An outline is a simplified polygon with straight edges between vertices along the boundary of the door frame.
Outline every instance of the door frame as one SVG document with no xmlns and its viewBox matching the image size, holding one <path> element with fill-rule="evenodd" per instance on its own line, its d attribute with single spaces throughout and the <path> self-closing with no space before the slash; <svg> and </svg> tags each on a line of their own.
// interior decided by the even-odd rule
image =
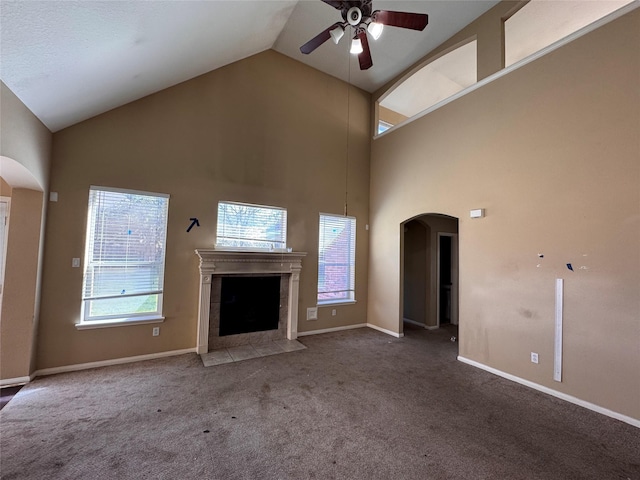
<svg viewBox="0 0 640 480">
<path fill-rule="evenodd" d="M 2 262 L 0 265 L 0 313 L 1 311 L 2 301 L 4 289 L 5 269 L 7 257 L 7 251 L 8 235 L 10 224 L 11 201 L 11 197 L 0 196 L 0 202 L 3 202 L 7 204 L 6 218 L 4 228 L 4 234 L 2 251 L 0 251 L 0 259 Z M 0 317 L 1 319 L 1 312 Z"/>
<path fill-rule="evenodd" d="M 436 273 L 436 314 L 437 326 L 440 327 L 440 290 L 441 250 L 440 245 L 441 237 L 451 237 L 451 304 L 450 321 L 452 325 L 458 325 L 459 320 L 458 303 L 459 276 L 458 247 L 458 233 L 437 232 L 436 243 L 436 260 L 437 264 Z"/>
</svg>

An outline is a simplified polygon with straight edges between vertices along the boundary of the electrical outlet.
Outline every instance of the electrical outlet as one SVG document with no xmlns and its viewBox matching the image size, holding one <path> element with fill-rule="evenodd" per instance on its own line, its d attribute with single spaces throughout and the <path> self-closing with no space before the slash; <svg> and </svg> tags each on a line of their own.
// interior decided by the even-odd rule
<svg viewBox="0 0 640 480">
<path fill-rule="evenodd" d="M 72 267 L 75 268 L 79 268 L 80 266 L 80 258 L 72 258 Z"/>
<path fill-rule="evenodd" d="M 337 312 L 336 313 L 336 309 L 332 309 L 332 316 L 336 316 Z"/>
<path fill-rule="evenodd" d="M 317 307 L 310 307 L 308 308 L 307 309 L 307 320 L 317 320 Z"/>
<path fill-rule="evenodd" d="M 531 352 L 531 362 L 538 365 L 539 361 L 538 353 Z"/>
<path fill-rule="evenodd" d="M 160 327 L 153 327 L 152 334 L 154 336 L 159 336 L 160 332 Z"/>
</svg>

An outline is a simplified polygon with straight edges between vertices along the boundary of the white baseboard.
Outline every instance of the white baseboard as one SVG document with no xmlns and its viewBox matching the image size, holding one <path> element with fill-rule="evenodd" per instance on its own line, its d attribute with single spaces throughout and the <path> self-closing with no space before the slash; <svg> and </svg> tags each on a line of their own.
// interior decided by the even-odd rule
<svg viewBox="0 0 640 480">
<path fill-rule="evenodd" d="M 636 427 L 640 428 L 640 420 L 616 412 L 586 401 L 530 381 L 496 369 L 464 357 L 458 355 L 457 359 L 462 362 L 489 372 L 504 378 L 526 386 L 569 402 L 610 417 L 621 421 Z"/>
<path fill-rule="evenodd" d="M 438 325 L 430 326 L 424 324 L 407 318 L 403 318 L 403 321 L 416 326 L 421 327 L 427 330 L 436 330 L 440 328 Z"/>
<path fill-rule="evenodd" d="M 5 379 L 0 380 L 0 387 L 8 387 L 15 386 L 24 385 L 30 382 L 36 376 L 32 374 L 33 375 L 20 377 Z"/>
<path fill-rule="evenodd" d="M 409 323 L 409 324 L 424 328 L 427 328 L 425 324 L 412 320 L 407 318 L 403 318 L 403 322 Z"/>
<path fill-rule="evenodd" d="M 33 377 L 50 375 L 70 372 L 102 367 L 136 362 L 186 354 L 196 352 L 196 348 L 190 348 L 188 349 L 176 350 L 136 356 L 113 359 L 101 361 L 55 367 L 38 370 L 32 375 Z"/>
<path fill-rule="evenodd" d="M 370 328 L 374 329 L 386 334 L 399 338 L 403 337 L 404 335 L 403 333 L 399 333 L 374 325 L 370 323 L 367 323 L 366 326 Z"/>
<path fill-rule="evenodd" d="M 368 323 L 362 323 L 360 324 L 350 325 L 310 331 L 302 332 L 297 333 L 298 337 L 305 336 L 327 333 L 333 332 L 353 329 L 367 327 L 374 329 L 386 334 L 399 338 L 404 336 L 404 334 L 391 331 L 375 325 Z"/>
<path fill-rule="evenodd" d="M 301 332 L 297 332 L 298 337 L 305 336 L 334 332 L 353 329 L 366 327 L 367 325 L 365 322 L 360 324 L 351 325 L 329 328 L 316 330 Z"/>
</svg>

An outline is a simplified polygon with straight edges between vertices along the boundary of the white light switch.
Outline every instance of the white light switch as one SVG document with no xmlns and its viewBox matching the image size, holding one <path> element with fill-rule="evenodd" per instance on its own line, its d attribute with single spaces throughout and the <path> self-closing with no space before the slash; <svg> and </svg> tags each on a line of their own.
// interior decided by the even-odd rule
<svg viewBox="0 0 640 480">
<path fill-rule="evenodd" d="M 80 266 L 80 258 L 73 258 L 72 261 L 72 267 L 75 268 L 79 268 Z"/>
</svg>

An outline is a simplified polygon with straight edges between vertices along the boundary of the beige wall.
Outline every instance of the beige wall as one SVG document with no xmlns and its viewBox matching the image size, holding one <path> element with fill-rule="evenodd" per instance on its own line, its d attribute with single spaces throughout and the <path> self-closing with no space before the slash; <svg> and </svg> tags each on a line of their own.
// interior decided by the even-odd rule
<svg viewBox="0 0 640 480">
<path fill-rule="evenodd" d="M 10 185 L 1 177 L 0 178 L 0 196 L 11 197 L 12 193 L 12 189 Z"/>
<path fill-rule="evenodd" d="M 0 318 L 0 378 L 4 380 L 28 376 L 32 371 L 32 358 L 35 340 L 36 316 L 36 301 L 37 277 L 39 258 L 39 245 L 41 234 L 40 216 L 43 202 L 43 192 L 26 189 L 14 188 L 12 194 L 9 228 L 7 242 L 7 256 L 5 270 L 5 279 Z"/>
<path fill-rule="evenodd" d="M 5 279 L 5 290 L 2 299 L 0 329 L 2 352 L 0 356 L 0 380 L 2 384 L 18 381 L 24 382 L 26 377 L 34 372 L 42 270 L 42 254 L 44 246 L 44 229 L 48 189 L 52 134 L 22 102 L 0 81 L 0 160 L 5 168 L 10 168 L 11 181 L 5 183 L 12 187 L 11 216 L 13 220 L 9 225 Z"/>
<path fill-rule="evenodd" d="M 286 207 L 288 211 L 288 244 L 296 251 L 306 251 L 300 283 L 299 332 L 366 322 L 368 240 L 367 236 L 370 139 L 370 95 L 339 81 L 275 52 L 269 50 L 55 133 L 51 189 L 59 193 L 59 201 L 50 207 L 48 223 L 38 362 L 39 369 L 195 347 L 199 283 L 198 262 L 193 249 L 214 246 L 217 204 L 220 199 Z M 164 301 L 165 318 L 159 338 L 151 335 L 152 326 L 131 326 L 79 331 L 74 327 L 80 316 L 82 268 L 71 268 L 71 257 L 83 257 L 89 185 L 111 186 L 170 194 Z M 332 317 L 330 308 L 320 308 L 318 321 L 306 322 L 306 307 L 316 306 L 318 232 L 319 212 L 344 214 L 345 188 L 348 192 L 348 214 L 357 218 L 356 305 L 336 306 L 337 315 Z M 347 168 L 347 97 L 350 101 L 350 127 L 348 173 Z M 186 233 L 191 217 L 198 217 L 201 226 Z"/>
<path fill-rule="evenodd" d="M 51 133 L 5 84 L 0 81 L 0 155 L 11 158 L 25 167 L 33 177 L 43 191 L 47 190 L 49 178 L 50 158 L 52 136 Z"/>
<path fill-rule="evenodd" d="M 640 144 L 640 55 L 640 13 L 635 11 L 373 142 L 371 169 L 371 243 L 368 314 L 370 323 L 399 332 L 400 294 L 400 223 L 421 213 L 438 212 L 459 218 L 460 278 L 460 352 L 461 356 L 626 415 L 640 419 L 640 351 L 637 344 L 640 338 Z M 563 382 L 553 382 L 554 290 L 557 277 L 565 279 Z M 486 218 L 470 220 L 469 209 L 486 208 Z M 541 356 L 538 366 L 529 362 L 532 350 Z M 573 273 L 564 264 L 573 263 Z"/>
</svg>

